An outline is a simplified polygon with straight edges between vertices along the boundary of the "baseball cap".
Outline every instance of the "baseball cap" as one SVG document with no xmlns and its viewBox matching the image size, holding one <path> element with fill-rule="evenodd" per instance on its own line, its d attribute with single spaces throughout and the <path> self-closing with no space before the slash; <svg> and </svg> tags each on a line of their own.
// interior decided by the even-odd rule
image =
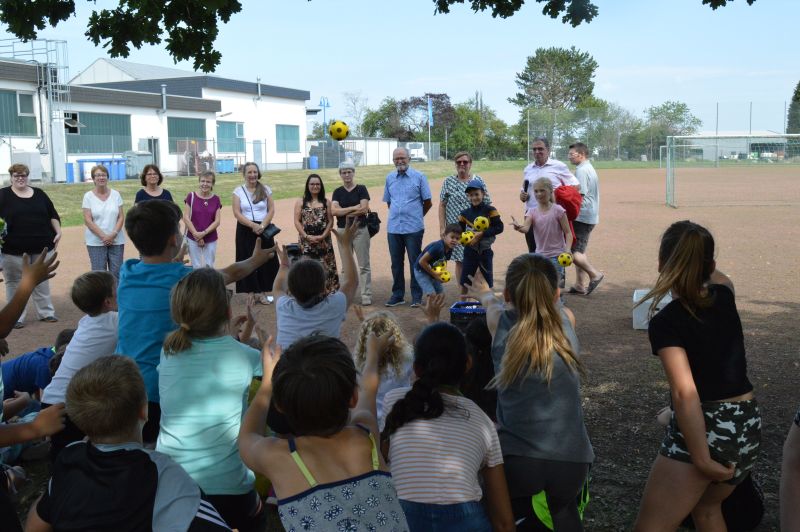
<svg viewBox="0 0 800 532">
<path fill-rule="evenodd" d="M 483 182 L 477 179 L 473 179 L 468 182 L 465 192 L 468 192 L 473 189 L 485 190 Z"/>
</svg>

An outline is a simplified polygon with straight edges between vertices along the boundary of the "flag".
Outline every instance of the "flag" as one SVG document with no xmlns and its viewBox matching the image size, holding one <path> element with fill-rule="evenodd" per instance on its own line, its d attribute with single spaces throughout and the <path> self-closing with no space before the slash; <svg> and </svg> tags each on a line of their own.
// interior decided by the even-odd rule
<svg viewBox="0 0 800 532">
<path fill-rule="evenodd" d="M 433 119 L 433 113 L 432 100 L 429 96 L 427 99 L 428 113 L 428 115 L 429 127 L 433 127 L 434 124 Z"/>
</svg>

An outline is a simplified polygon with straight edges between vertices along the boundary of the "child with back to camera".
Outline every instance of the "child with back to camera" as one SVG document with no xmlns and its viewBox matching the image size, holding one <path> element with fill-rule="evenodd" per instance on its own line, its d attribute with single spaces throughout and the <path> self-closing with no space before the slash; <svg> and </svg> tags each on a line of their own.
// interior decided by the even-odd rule
<svg viewBox="0 0 800 532">
<path fill-rule="evenodd" d="M 503 458 L 495 426 L 474 402 L 462 396 L 458 388 L 470 364 L 463 335 L 455 326 L 445 323 L 436 323 L 425 328 L 416 339 L 414 346 L 414 372 L 417 377 L 412 386 L 393 390 L 386 395 L 387 418 L 383 437 L 389 441 L 388 454 L 395 483 L 411 532 L 462 530 L 475 532 L 514 531 L 514 521 L 503 469 Z M 489 519 L 481 503 L 483 492 L 478 478 L 482 478 L 488 504 Z"/>
<path fill-rule="evenodd" d="M 180 326 L 165 339 L 158 370 L 161 405 L 161 424 L 156 449 L 174 459 L 197 483 L 228 524 L 242 532 L 264 530 L 266 515 L 253 485 L 255 477 L 244 465 L 239 457 L 236 438 L 241 422 L 243 403 L 253 377 L 261 374 L 260 352 L 234 339 L 228 332 L 230 306 L 222 274 L 210 268 L 200 268 L 181 279 L 172 291 L 171 306 L 172 319 Z"/>
<path fill-rule="evenodd" d="M 747 374 L 742 326 L 735 303 L 733 285 L 728 277 L 716 269 L 714 239 L 707 229 L 689 221 L 680 221 L 671 225 L 663 235 L 659 250 L 659 276 L 654 287 L 641 301 L 652 298 L 651 312 L 669 291 L 674 299 L 650 319 L 648 330 L 653 354 L 660 358 L 670 385 L 673 413 L 658 455 L 653 464 L 642 499 L 635 530 L 675 530 L 690 512 L 698 530 L 725 530 L 721 504 L 746 477 L 757 457 L 760 444 L 761 416 Z"/>
<path fill-rule="evenodd" d="M 379 434 L 376 414 L 375 397 L 379 384 L 378 357 L 392 343 L 389 334 L 379 336 L 371 333 L 367 343 L 367 357 L 359 385 L 351 353 L 340 340 L 322 335 L 302 337 L 281 354 L 279 346 L 273 354 L 267 344 L 262 353 L 264 375 L 261 386 L 245 415 L 239 435 L 240 453 L 246 465 L 254 471 L 265 475 L 272 481 L 278 500 L 280 518 L 286 529 L 328 531 L 409 530 L 390 474 L 377 445 Z M 294 430 L 292 438 L 284 439 L 263 436 L 267 412 L 273 399 L 277 409 L 283 413 Z"/>
</svg>

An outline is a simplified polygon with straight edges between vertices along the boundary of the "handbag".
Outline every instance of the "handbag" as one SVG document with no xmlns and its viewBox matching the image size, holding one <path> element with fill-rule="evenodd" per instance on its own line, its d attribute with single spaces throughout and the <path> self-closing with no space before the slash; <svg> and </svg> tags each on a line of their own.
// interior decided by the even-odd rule
<svg viewBox="0 0 800 532">
<path fill-rule="evenodd" d="M 370 238 L 379 232 L 380 228 L 381 221 L 376 212 L 371 211 L 366 214 L 366 225 Z"/>
<path fill-rule="evenodd" d="M 273 223 L 270 223 L 265 227 L 260 236 L 264 242 L 264 247 L 272 247 L 275 242 L 271 242 L 278 233 L 282 230 Z M 251 220 L 255 223 L 259 223 L 254 219 L 253 214 L 253 206 L 251 201 L 249 195 L 243 185 L 241 186 L 250 206 L 251 212 Z"/>
</svg>

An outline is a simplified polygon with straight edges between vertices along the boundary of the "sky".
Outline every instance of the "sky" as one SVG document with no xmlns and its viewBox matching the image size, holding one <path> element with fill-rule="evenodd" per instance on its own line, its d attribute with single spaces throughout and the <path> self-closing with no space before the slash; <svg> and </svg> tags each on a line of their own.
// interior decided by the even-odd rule
<svg viewBox="0 0 800 532">
<path fill-rule="evenodd" d="M 590 53 L 599 65 L 595 77 L 595 96 L 619 104 L 640 116 L 646 108 L 670 100 L 684 101 L 703 122 L 702 130 L 714 132 L 718 115 L 720 132 L 783 131 L 785 108 L 800 77 L 800 55 L 797 51 L 799 0 L 758 0 L 750 7 L 745 0 L 729 1 L 728 6 L 715 11 L 696 0 L 594 0 L 600 12 L 592 22 L 575 28 L 541 14 L 541 5 L 529 0 L 516 15 L 507 19 L 492 18 L 489 12 L 475 13 L 466 5 L 453 5 L 450 14 L 434 14 L 434 0 L 242 0 L 243 10 L 221 27 L 216 46 L 224 58 L 215 75 L 253 81 L 311 91 L 308 107 L 318 107 L 321 96 L 328 98 L 327 118 L 345 118 L 344 92 L 355 92 L 366 98 L 369 106 L 375 109 L 385 97 L 403 98 L 428 93 L 447 93 L 453 103 L 464 102 L 480 90 L 484 102 L 509 124 L 518 121 L 518 109 L 506 100 L 516 94 L 515 76 L 538 47 L 574 47 Z M 113 8 L 117 2 L 99 0 L 95 3 L 78 0 L 76 16 L 54 28 L 40 32 L 39 38 L 67 40 L 71 75 L 75 75 L 106 53 L 83 36 L 92 8 Z M 129 61 L 193 70 L 190 62 L 176 64 L 161 45 L 132 50 Z"/>
</svg>

